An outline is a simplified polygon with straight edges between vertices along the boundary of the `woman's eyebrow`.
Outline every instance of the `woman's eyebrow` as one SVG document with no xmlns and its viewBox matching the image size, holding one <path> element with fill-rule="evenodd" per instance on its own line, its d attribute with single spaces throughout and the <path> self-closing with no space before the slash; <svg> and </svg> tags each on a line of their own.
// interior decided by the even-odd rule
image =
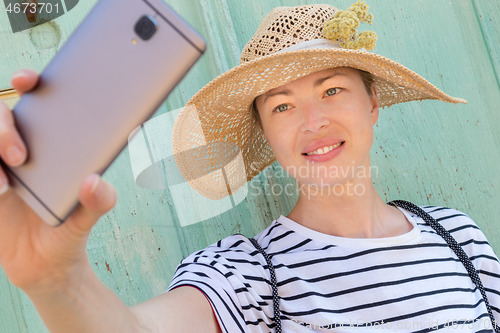
<svg viewBox="0 0 500 333">
<path fill-rule="evenodd" d="M 279 95 L 289 96 L 293 93 L 291 91 L 286 89 L 287 90 L 282 90 L 276 91 L 274 92 L 270 91 L 264 94 L 264 103 L 266 102 L 268 98 L 273 97 Z"/>
<path fill-rule="evenodd" d="M 283 90 L 273 91 L 272 90 L 264 94 L 264 103 L 266 102 L 268 98 L 273 97 L 279 95 L 289 96 L 293 94 L 292 93 L 291 91 L 287 89 Z M 328 75 L 324 77 L 318 79 L 313 83 L 314 87 L 320 86 L 322 84 L 326 81 L 334 77 L 339 76 L 345 76 L 345 74 L 340 72 L 336 72 Z"/>
<path fill-rule="evenodd" d="M 336 72 L 338 73 L 329 74 L 329 75 L 322 78 L 317 79 L 314 83 L 314 87 L 317 87 L 321 85 L 326 81 L 336 76 L 345 76 L 345 74 L 340 72 Z"/>
</svg>

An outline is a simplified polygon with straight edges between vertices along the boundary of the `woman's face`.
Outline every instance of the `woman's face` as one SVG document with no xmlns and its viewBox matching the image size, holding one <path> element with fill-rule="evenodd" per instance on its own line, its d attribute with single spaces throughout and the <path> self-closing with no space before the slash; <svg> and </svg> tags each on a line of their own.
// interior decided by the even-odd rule
<svg viewBox="0 0 500 333">
<path fill-rule="evenodd" d="M 316 184 L 320 186 L 342 184 L 357 176 L 361 172 L 370 170 L 369 152 L 373 142 L 373 127 L 378 117 L 378 103 L 375 90 L 371 97 L 367 91 L 358 70 L 350 68 L 335 68 L 314 73 L 267 92 L 256 99 L 256 105 L 260 116 L 265 138 L 273 150 L 278 161 L 300 184 Z"/>
</svg>

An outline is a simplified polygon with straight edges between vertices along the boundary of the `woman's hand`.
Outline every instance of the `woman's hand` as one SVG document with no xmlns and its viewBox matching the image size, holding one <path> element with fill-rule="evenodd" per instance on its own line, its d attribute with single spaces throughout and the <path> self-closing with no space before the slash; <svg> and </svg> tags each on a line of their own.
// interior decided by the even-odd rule
<svg viewBox="0 0 500 333">
<path fill-rule="evenodd" d="M 59 227 L 52 227 L 43 222 L 8 185 L 6 173 L 0 167 L 0 264 L 12 283 L 28 292 L 33 292 L 49 290 L 57 286 L 65 285 L 70 280 L 78 276 L 82 270 L 87 269 L 88 262 L 85 249 L 89 233 L 99 218 L 114 206 L 116 199 L 116 193 L 113 187 L 105 182 L 97 175 L 90 175 L 86 178 L 81 186 L 79 194 L 80 204 L 66 221 Z M 4 103 L 0 101 L 0 156 L 8 166 L 19 166 L 25 161 L 27 154 L 27 149 L 16 129 L 12 113 Z M 38 78 L 38 74 L 30 70 L 21 70 L 12 76 L 12 86 L 21 94 L 33 89 L 36 85 Z"/>
</svg>

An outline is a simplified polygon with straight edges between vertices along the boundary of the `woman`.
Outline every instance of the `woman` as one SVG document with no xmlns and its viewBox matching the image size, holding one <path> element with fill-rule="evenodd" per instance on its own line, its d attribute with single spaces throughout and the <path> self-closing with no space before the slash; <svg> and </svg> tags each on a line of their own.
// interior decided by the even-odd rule
<svg viewBox="0 0 500 333">
<path fill-rule="evenodd" d="M 192 142 L 193 138 L 201 138 L 207 146 L 223 137 L 240 148 L 242 163 L 248 180 L 275 160 L 298 182 L 299 199 L 287 217 L 281 217 L 255 238 L 267 254 L 255 249 L 253 244 L 242 236 L 229 237 L 185 259 L 178 270 L 170 288 L 189 285 L 202 290 L 214 307 L 223 331 L 240 331 L 246 327 L 264 331 L 277 328 L 279 315 L 284 329 L 316 330 L 336 328 L 340 331 L 350 328 L 419 331 L 445 329 L 457 320 L 471 331 L 487 328 L 481 322 L 487 312 L 478 311 L 481 298 L 471 297 L 479 288 L 470 288 L 471 279 L 459 260 L 449 262 L 451 249 L 439 235 L 419 217 L 403 209 L 387 205 L 375 191 L 370 174 L 370 151 L 373 141 L 373 128 L 378 118 L 380 107 L 408 100 L 433 98 L 455 103 L 464 101 L 446 95 L 400 65 L 368 52 L 343 49 L 342 31 L 348 29 L 341 23 L 343 18 L 351 19 L 354 11 L 360 20 L 371 20 L 364 4 L 357 3 L 347 11 L 337 14 L 327 5 L 276 8 L 270 12 L 242 52 L 242 64 L 215 79 L 196 94 L 187 105 L 196 107 L 196 114 L 188 110 L 179 115 L 174 130 L 174 152 L 198 147 L 201 142 Z M 227 168 L 223 179 L 214 166 L 212 175 L 190 182 L 197 191 L 209 197 L 218 198 L 236 191 L 243 185 L 237 168 Z M 449 228 L 475 229 L 475 224 L 462 213 L 438 207 L 426 207 L 427 211 Z M 482 248 L 491 257 L 483 263 L 490 277 L 483 276 L 491 299 L 498 305 L 498 275 L 498 262 L 491 249 Z M 179 153 L 177 161 L 187 180 L 199 160 Z M 484 235 L 454 234 L 459 242 L 485 242 Z M 373 46 L 373 38 L 363 42 L 355 39 L 354 43 Z M 277 281 L 274 291 L 271 277 L 274 273 Z M 218 164 L 216 152 L 208 155 Z M 333 29 L 335 41 L 327 39 Z M 255 119 L 247 118 L 250 109 Z M 201 160 L 200 167 L 206 167 L 207 162 Z"/>
<path fill-rule="evenodd" d="M 297 181 L 300 192 L 299 200 L 288 216 L 279 219 L 252 240 L 238 235 L 227 238 L 185 259 L 179 267 L 168 293 L 130 309 L 126 307 L 99 282 L 88 263 L 85 253 L 86 238 L 97 218 L 112 207 L 115 201 L 114 191 L 94 174 L 84 181 L 80 195 L 81 205 L 62 227 L 55 229 L 45 226 L 5 185 L 0 201 L 0 219 L 3 231 L 0 240 L 0 263 L 11 280 L 29 295 L 48 327 L 55 332 L 146 331 L 221 332 L 313 331 L 332 329 L 341 332 L 353 328 L 368 330 L 384 328 L 395 331 L 424 331 L 445 330 L 457 320 L 464 331 L 488 331 L 489 317 L 485 299 L 462 263 L 444 238 L 415 213 L 385 204 L 375 190 L 368 172 L 344 172 L 348 169 L 370 170 L 369 151 L 373 141 L 373 126 L 378 119 L 379 107 L 414 99 L 434 98 L 456 103 L 463 101 L 448 96 L 399 64 L 365 51 L 340 49 L 338 41 L 324 40 L 323 24 L 334 18 L 336 10 L 332 6 L 319 5 L 277 9 L 270 13 L 243 52 L 244 64 L 218 78 L 195 95 L 189 104 L 196 107 L 208 147 L 224 136 L 238 143 L 247 178 L 251 177 L 276 159 Z M 423 207 L 426 211 L 451 231 L 479 271 L 495 318 L 499 319 L 500 268 L 497 259 L 482 234 L 468 217 L 459 212 L 439 207 Z M 1 140 L 0 155 L 10 166 L 22 163 L 26 153 L 7 109 L 2 107 L 4 134 Z M 220 197 L 238 190 L 242 185 L 239 174 L 228 169 L 223 183 L 215 174 L 208 175 L 204 182 L 190 181 L 198 191 Z M 193 137 L 187 134 L 195 127 L 184 125 L 193 121 L 187 110 L 176 123 L 174 148 L 181 152 L 190 146 L 183 141 Z M 13 80 L 13 86 L 20 91 L 28 91 L 36 82 L 36 74 L 21 71 Z M 224 115 L 219 107 L 211 120 L 206 112 L 218 105 L 231 111 Z M 227 133 L 207 130 L 221 125 L 234 130 Z M 283 33 L 282 27 L 287 26 L 305 26 L 293 32 Z M 263 52 L 258 41 L 266 40 L 268 53 Z M 360 4 L 359 16 L 370 20 Z M 287 38 L 297 42 L 275 46 Z M 180 167 L 186 163 L 177 156 Z M 234 126 L 226 126 L 228 118 Z"/>
</svg>

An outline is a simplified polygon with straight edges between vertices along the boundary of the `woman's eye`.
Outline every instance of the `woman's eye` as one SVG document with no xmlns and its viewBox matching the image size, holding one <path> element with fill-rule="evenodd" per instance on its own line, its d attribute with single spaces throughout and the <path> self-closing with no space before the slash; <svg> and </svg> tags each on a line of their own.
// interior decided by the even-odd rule
<svg viewBox="0 0 500 333">
<path fill-rule="evenodd" d="M 273 110 L 276 112 L 283 112 L 288 110 L 289 108 L 290 110 L 290 106 L 286 104 L 282 104 L 278 106 Z"/>
<path fill-rule="evenodd" d="M 325 94 L 328 96 L 331 96 L 336 94 L 340 92 L 341 90 L 341 88 L 331 88 L 327 90 L 326 90 Z"/>
</svg>

